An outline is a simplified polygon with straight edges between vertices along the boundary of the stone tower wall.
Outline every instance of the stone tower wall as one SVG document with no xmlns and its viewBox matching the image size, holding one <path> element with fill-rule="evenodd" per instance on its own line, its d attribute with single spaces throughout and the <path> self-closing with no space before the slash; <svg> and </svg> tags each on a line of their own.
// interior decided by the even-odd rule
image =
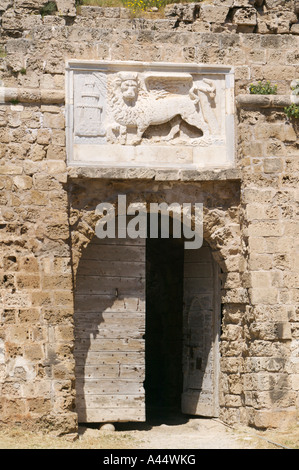
<svg viewBox="0 0 299 470">
<path fill-rule="evenodd" d="M 179 194 L 202 195 L 206 210 L 205 235 L 222 270 L 222 306 L 223 318 L 221 344 L 220 418 L 229 423 L 240 422 L 262 428 L 289 424 L 297 416 L 299 381 L 299 330 L 298 301 L 299 297 L 298 204 L 298 124 L 285 118 L 284 107 L 290 104 L 290 82 L 299 77 L 298 46 L 299 22 L 299 3 L 295 1 L 271 0 L 220 0 L 212 4 L 202 3 L 167 6 L 164 18 L 131 18 L 127 9 L 83 7 L 76 11 L 74 1 L 57 0 L 58 11 L 55 15 L 41 16 L 40 9 L 46 2 L 42 0 L 5 0 L 0 2 L 1 27 L 0 50 L 1 85 L 0 90 L 0 249 L 0 420 L 2 424 L 19 423 L 63 433 L 76 431 L 78 417 L 74 411 L 75 384 L 73 349 L 73 291 L 76 269 L 82 248 L 87 245 L 94 232 L 95 220 L 93 209 L 102 197 L 137 184 L 140 191 L 149 190 L 158 195 L 167 188 Z M 233 169 L 183 173 L 150 169 L 146 171 L 73 169 L 67 166 L 65 140 L 65 63 L 67 59 L 118 60 L 218 64 L 234 66 L 236 106 L 236 163 Z M 277 86 L 277 96 L 249 96 L 249 84 L 266 79 Z"/>
</svg>

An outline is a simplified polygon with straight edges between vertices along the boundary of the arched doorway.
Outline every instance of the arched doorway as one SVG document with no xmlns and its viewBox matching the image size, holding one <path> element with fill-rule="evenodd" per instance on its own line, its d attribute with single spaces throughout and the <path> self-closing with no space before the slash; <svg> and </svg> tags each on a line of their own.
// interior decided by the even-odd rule
<svg viewBox="0 0 299 470">
<path fill-rule="evenodd" d="M 75 350 L 76 372 L 76 406 L 79 422 L 145 421 L 152 413 L 182 412 L 189 415 L 218 416 L 218 406 L 220 300 L 218 267 L 213 259 L 210 247 L 206 242 L 198 250 L 185 250 L 183 240 L 170 238 L 164 239 L 99 239 L 95 236 L 82 254 L 77 273 L 75 295 Z"/>
</svg>

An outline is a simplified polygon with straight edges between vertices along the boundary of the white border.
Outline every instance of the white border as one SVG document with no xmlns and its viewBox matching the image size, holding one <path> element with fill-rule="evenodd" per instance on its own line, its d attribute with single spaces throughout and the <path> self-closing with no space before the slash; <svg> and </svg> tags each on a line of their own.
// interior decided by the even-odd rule
<svg viewBox="0 0 299 470">
<path fill-rule="evenodd" d="M 234 93 L 234 69 L 232 66 L 208 64 L 152 62 L 132 61 L 115 61 L 77 60 L 73 59 L 66 62 L 66 76 L 65 80 L 66 94 L 65 98 L 66 114 L 66 139 L 67 163 L 69 167 L 78 167 L 115 168 L 152 168 L 153 166 L 158 170 L 164 169 L 173 170 L 185 169 L 190 170 L 205 170 L 233 168 L 235 160 L 235 116 Z M 131 162 L 121 163 L 111 162 L 111 164 L 94 161 L 74 161 L 73 146 L 73 98 L 74 94 L 73 83 L 73 76 L 75 71 L 94 71 L 111 72 L 139 70 L 142 71 L 161 71 L 162 68 L 164 72 L 183 72 L 214 75 L 225 74 L 225 86 L 226 120 L 225 124 L 227 140 L 225 159 L 220 164 L 203 162 L 203 165 L 189 164 L 169 164 L 157 165 L 152 162 L 148 164 L 138 164 Z"/>
</svg>

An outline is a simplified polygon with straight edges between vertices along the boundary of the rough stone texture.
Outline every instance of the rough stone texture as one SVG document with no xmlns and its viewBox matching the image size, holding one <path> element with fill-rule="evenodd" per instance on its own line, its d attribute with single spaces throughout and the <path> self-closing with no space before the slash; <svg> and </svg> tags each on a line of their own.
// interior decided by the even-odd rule
<svg viewBox="0 0 299 470">
<path fill-rule="evenodd" d="M 158 199 L 167 193 L 172 200 L 182 197 L 203 200 L 205 209 L 205 235 L 222 270 L 222 304 L 223 318 L 221 344 L 220 418 L 229 423 L 241 422 L 261 428 L 287 425 L 297 417 L 299 364 L 298 265 L 298 123 L 287 120 L 282 108 L 290 92 L 290 83 L 299 76 L 298 51 L 298 2 L 265 1 L 261 10 L 252 11 L 262 3 L 228 0 L 215 2 L 222 25 L 199 17 L 207 8 L 182 11 L 177 7 L 164 19 L 130 19 L 124 9 L 81 8 L 81 14 L 67 19 L 64 14 L 44 17 L 30 14 L 45 2 L 14 2 L 7 0 L 0 5 L 2 35 L 0 69 L 2 87 L 19 91 L 0 105 L 0 206 L 1 210 L 0 227 L 1 258 L 0 263 L 0 375 L 1 379 L 0 420 L 3 425 L 20 423 L 61 433 L 75 432 L 78 419 L 74 411 L 73 304 L 74 278 L 81 251 L 93 236 L 96 220 L 94 209 L 100 198 L 113 197 L 121 190 L 127 190 L 132 185 L 131 200 L 143 193 Z M 121 173 L 111 170 L 93 172 L 85 169 L 69 170 L 66 164 L 65 133 L 65 108 L 63 102 L 65 59 L 83 59 L 140 60 L 233 65 L 235 69 L 235 94 L 240 96 L 236 110 L 237 147 L 236 170 L 224 173 L 187 173 L 146 171 Z M 261 80 L 270 80 L 284 97 L 247 99 L 249 84 Z M 247 32 L 235 32 L 244 24 L 245 10 L 256 18 L 257 26 Z M 74 3 L 60 7 L 72 17 Z M 44 100 L 50 89 L 56 98 L 51 102 Z"/>
</svg>

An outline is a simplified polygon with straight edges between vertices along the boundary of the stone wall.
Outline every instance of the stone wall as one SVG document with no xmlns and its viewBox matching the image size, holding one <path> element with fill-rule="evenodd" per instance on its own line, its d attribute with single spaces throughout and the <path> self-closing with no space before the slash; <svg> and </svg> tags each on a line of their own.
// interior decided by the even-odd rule
<svg viewBox="0 0 299 470">
<path fill-rule="evenodd" d="M 240 164 L 242 168 L 242 217 L 244 221 L 243 234 L 247 255 L 247 273 L 243 276 L 244 287 L 248 288 L 250 302 L 244 319 L 246 324 L 244 332 L 249 345 L 249 356 L 244 362 L 244 388 L 245 402 L 250 410 L 250 422 L 257 426 L 268 426 L 281 420 L 282 410 L 288 410 L 289 415 L 298 404 L 298 386 L 296 382 L 298 375 L 298 284 L 297 280 L 298 234 L 298 190 L 297 186 L 298 172 L 298 126 L 286 121 L 284 112 L 280 109 L 256 109 L 252 108 L 239 110 L 239 119 L 246 127 L 240 136 Z M 288 413 L 284 413 L 284 420 Z"/>
<path fill-rule="evenodd" d="M 262 428 L 287 424 L 295 419 L 298 406 L 299 375 L 298 280 L 298 125 L 286 118 L 282 107 L 290 101 L 290 82 L 299 76 L 298 49 L 298 2 L 232 0 L 167 7 L 164 18 L 131 18 L 127 10 L 84 7 L 76 14 L 73 1 L 57 1 L 58 14 L 42 17 L 38 12 L 46 1 L 0 1 L 1 28 L 0 151 L 0 240 L 1 246 L 0 273 L 0 373 L 1 381 L 0 420 L 2 424 L 20 423 L 62 433 L 76 431 L 77 419 L 74 409 L 73 308 L 73 290 L 77 264 L 82 250 L 93 236 L 96 219 L 93 211 L 102 196 L 117 194 L 120 188 L 140 185 L 140 191 L 150 188 L 154 197 L 167 189 L 173 197 L 180 194 L 202 197 L 205 207 L 205 235 L 222 269 L 222 290 L 223 319 L 221 345 L 221 418 L 228 423 L 240 422 Z M 66 161 L 64 87 L 65 62 L 69 59 L 137 60 L 231 65 L 235 67 L 236 121 L 237 138 L 236 169 L 179 173 L 152 169 L 143 172 L 123 170 L 68 169 Z M 267 79 L 279 87 L 277 101 L 248 95 L 249 83 Z"/>
</svg>

